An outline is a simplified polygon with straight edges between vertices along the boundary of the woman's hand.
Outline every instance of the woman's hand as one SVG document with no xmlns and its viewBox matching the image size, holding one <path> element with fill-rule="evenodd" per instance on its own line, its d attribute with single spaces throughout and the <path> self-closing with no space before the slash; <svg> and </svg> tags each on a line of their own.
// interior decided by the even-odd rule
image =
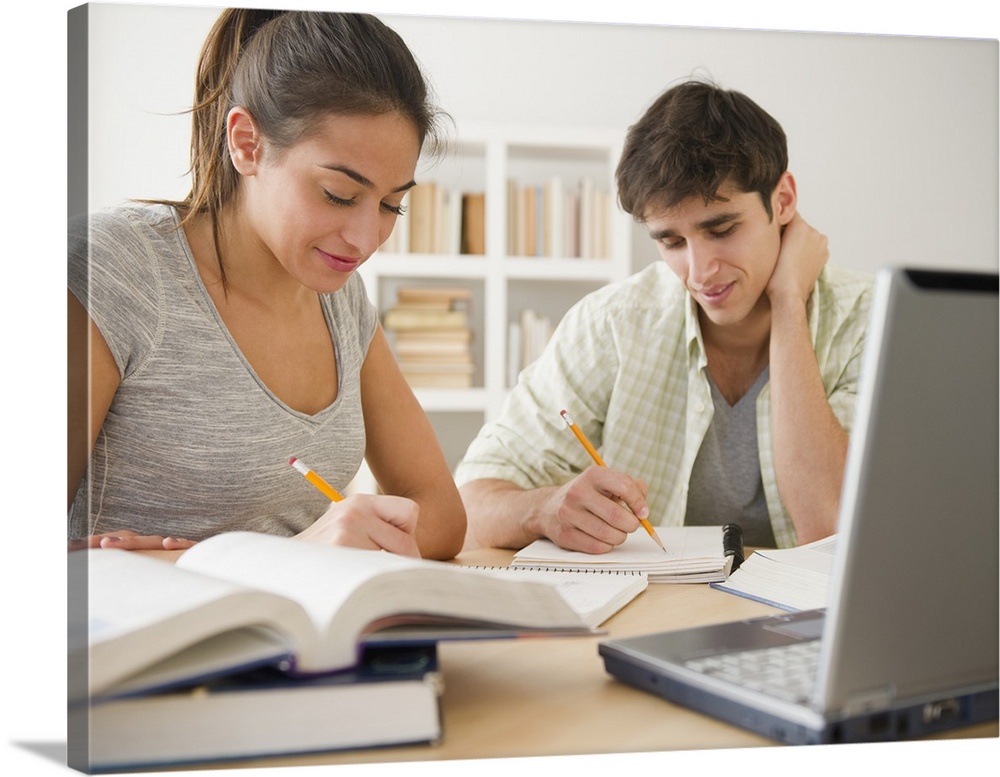
<svg viewBox="0 0 1000 777">
<path fill-rule="evenodd" d="M 370 549 L 380 549 L 401 555 L 416 557 L 420 556 L 415 534 L 420 507 L 412 500 L 397 496 L 358 494 L 332 504 L 325 514 L 309 527 L 298 534 L 295 538 L 320 543 Z"/>
<path fill-rule="evenodd" d="M 113 548 L 127 550 L 185 550 L 196 544 L 194 541 L 178 538 L 155 535 L 139 535 L 130 529 L 93 535 L 84 538 L 72 539 L 68 541 L 68 550 L 73 551 L 88 548 Z"/>
</svg>

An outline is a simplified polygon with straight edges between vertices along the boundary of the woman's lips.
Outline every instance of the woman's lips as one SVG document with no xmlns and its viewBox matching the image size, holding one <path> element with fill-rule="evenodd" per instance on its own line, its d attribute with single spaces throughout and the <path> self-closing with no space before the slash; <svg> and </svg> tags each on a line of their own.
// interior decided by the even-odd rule
<svg viewBox="0 0 1000 777">
<path fill-rule="evenodd" d="M 339 272 L 351 272 L 357 268 L 360 263 L 359 259 L 326 253 L 320 249 L 316 249 L 322 260 L 333 270 Z"/>
</svg>

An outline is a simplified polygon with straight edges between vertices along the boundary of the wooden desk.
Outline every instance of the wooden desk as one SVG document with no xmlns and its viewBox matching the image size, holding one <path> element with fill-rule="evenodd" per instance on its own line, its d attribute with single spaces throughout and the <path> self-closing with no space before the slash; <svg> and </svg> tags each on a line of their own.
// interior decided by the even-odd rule
<svg viewBox="0 0 1000 777">
<path fill-rule="evenodd" d="M 774 742 L 675 705 L 621 683 L 607 675 L 597 649 L 599 640 L 772 614 L 776 609 L 700 585 L 654 584 L 606 623 L 604 636 L 442 643 L 439 652 L 445 688 L 442 701 L 444 738 L 440 744 L 253 761 L 242 766 L 373 763 L 660 751 L 775 746 Z M 507 564 L 512 553 L 494 550 L 478 550 L 461 555 L 459 562 L 477 564 Z M 948 737 L 998 737 L 998 724 L 994 722 L 950 733 Z"/>
</svg>

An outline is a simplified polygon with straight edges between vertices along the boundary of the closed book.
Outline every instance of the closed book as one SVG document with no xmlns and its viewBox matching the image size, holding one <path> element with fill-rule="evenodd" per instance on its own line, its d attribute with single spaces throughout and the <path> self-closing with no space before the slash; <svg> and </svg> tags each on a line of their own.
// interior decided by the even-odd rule
<svg viewBox="0 0 1000 777">
<path fill-rule="evenodd" d="M 446 341 L 430 340 L 426 342 L 415 340 L 409 340 L 404 342 L 397 342 L 395 346 L 397 357 L 402 361 L 424 361 L 433 360 L 471 362 L 472 358 L 468 343 L 460 341 Z"/>
<path fill-rule="evenodd" d="M 416 331 L 406 330 L 394 332 L 394 339 L 396 343 L 431 343 L 467 345 L 471 340 L 471 330 L 464 328 L 429 328 Z"/>
<path fill-rule="evenodd" d="M 385 312 L 383 318 L 383 326 L 389 330 L 403 330 L 453 328 L 466 328 L 469 324 L 466 310 L 440 310 L 400 308 L 393 307 Z"/>
<path fill-rule="evenodd" d="M 448 309 L 466 301 L 471 297 L 471 289 L 463 286 L 415 286 L 411 287 L 400 287 L 396 292 L 398 302 L 402 304 L 421 304 L 442 306 Z"/>
<path fill-rule="evenodd" d="M 461 253 L 471 255 L 484 255 L 486 251 L 485 224 L 485 193 L 465 193 L 462 198 Z"/>
<path fill-rule="evenodd" d="M 432 253 L 434 248 L 434 233 L 437 220 L 436 212 L 437 198 L 437 186 L 433 183 L 415 185 L 409 192 L 409 209 L 406 217 L 409 219 L 409 253 Z"/>
<path fill-rule="evenodd" d="M 128 694 L 98 698 L 69 707 L 70 727 L 87 727 L 89 749 L 81 766 L 90 772 L 184 765 L 349 749 L 436 742 L 442 735 L 439 702 L 442 685 L 437 665 L 435 645 L 419 647 L 398 647 L 368 651 L 358 669 L 311 678 L 293 678 L 274 667 L 260 668 L 196 685 L 156 693 Z"/>
<path fill-rule="evenodd" d="M 413 372 L 409 373 L 403 372 L 408 384 L 412 388 L 466 389 L 471 388 L 473 384 L 473 376 L 454 373 Z"/>
</svg>

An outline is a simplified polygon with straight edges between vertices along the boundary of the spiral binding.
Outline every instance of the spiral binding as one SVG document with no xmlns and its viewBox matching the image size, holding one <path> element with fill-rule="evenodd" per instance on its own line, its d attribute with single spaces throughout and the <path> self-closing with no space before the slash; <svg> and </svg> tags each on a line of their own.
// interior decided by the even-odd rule
<svg viewBox="0 0 1000 777">
<path fill-rule="evenodd" d="M 485 565 L 462 565 L 462 569 L 473 569 L 489 571 L 532 571 L 557 572 L 575 574 L 595 574 L 625 576 L 639 576 L 645 574 L 637 570 L 613 569 L 572 569 L 550 566 L 509 566 L 497 565 L 493 566 Z"/>
</svg>

